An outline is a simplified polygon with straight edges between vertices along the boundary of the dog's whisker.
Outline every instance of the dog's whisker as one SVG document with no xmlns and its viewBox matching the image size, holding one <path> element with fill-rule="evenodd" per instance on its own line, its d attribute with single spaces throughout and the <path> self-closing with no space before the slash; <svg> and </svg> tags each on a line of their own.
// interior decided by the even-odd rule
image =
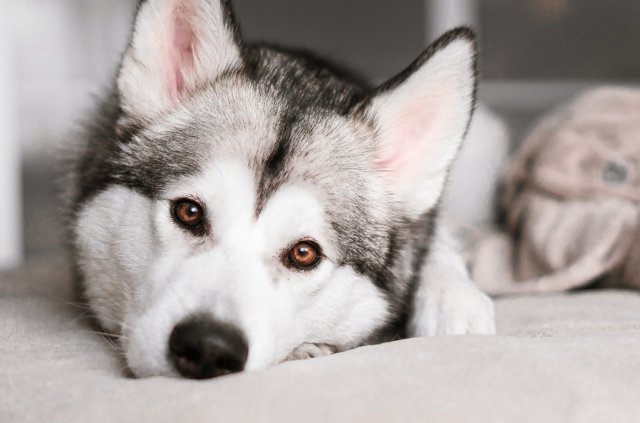
<svg viewBox="0 0 640 423">
<path fill-rule="evenodd" d="M 119 340 L 124 339 L 126 340 L 128 338 L 122 335 L 105 332 L 97 331 L 87 331 L 93 334 L 101 335 L 105 337 L 117 339 Z"/>
</svg>

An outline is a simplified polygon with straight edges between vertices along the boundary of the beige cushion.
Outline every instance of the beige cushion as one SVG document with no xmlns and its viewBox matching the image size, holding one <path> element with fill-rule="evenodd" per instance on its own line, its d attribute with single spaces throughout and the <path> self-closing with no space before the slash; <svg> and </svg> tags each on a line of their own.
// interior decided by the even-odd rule
<svg viewBox="0 0 640 423">
<path fill-rule="evenodd" d="M 557 292 L 586 286 L 596 281 L 604 281 L 609 286 L 640 289 L 640 152 L 640 90 L 621 87 L 603 87 L 588 91 L 566 105 L 549 113 L 530 133 L 509 164 L 504 177 L 500 204 L 504 222 L 498 231 L 478 235 L 469 255 L 474 278 L 486 291 L 496 294 L 544 292 Z"/>
</svg>

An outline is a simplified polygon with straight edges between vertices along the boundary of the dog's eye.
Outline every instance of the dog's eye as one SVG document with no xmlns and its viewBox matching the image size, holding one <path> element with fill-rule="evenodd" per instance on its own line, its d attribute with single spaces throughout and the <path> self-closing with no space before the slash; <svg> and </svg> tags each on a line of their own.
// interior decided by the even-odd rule
<svg viewBox="0 0 640 423">
<path fill-rule="evenodd" d="M 321 254 L 320 247 L 312 241 L 302 241 L 297 243 L 294 247 L 289 250 L 284 263 L 289 267 L 301 270 L 312 270 L 318 265 L 321 259 Z"/>
<path fill-rule="evenodd" d="M 179 225 L 191 231 L 200 233 L 200 231 L 204 226 L 204 212 L 202 206 L 193 200 L 187 199 L 181 199 L 173 202 L 173 217 Z"/>
</svg>

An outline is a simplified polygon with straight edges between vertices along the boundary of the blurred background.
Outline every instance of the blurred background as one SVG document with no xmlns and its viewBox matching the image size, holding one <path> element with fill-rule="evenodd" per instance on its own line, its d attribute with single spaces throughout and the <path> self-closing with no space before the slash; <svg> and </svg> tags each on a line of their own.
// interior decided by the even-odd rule
<svg viewBox="0 0 640 423">
<path fill-rule="evenodd" d="M 373 81 L 382 81 L 401 70 L 444 30 L 460 24 L 471 24 L 480 34 L 482 81 L 480 99 L 506 119 L 512 131 L 514 146 L 539 115 L 588 86 L 606 83 L 638 84 L 640 80 L 640 2 L 636 0 L 402 0 L 235 0 L 235 9 L 247 40 L 268 40 L 286 45 L 311 49 L 347 65 Z M 0 197 L 6 202 L 0 209 L 0 268 L 12 267 L 26 260 L 35 263 L 60 253 L 60 242 L 63 233 L 57 211 L 54 175 L 57 151 L 72 134 L 77 122 L 85 116 L 94 98 L 110 82 L 127 41 L 136 0 L 0 0 Z"/>
</svg>

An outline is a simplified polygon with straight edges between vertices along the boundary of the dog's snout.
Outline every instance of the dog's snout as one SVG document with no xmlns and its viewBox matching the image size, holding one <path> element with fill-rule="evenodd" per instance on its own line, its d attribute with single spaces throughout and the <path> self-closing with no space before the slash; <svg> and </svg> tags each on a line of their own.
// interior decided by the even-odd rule
<svg viewBox="0 0 640 423">
<path fill-rule="evenodd" d="M 184 377 L 195 379 L 206 379 L 243 371 L 248 355 L 248 345 L 240 330 L 229 324 L 216 321 L 208 316 L 197 316 L 184 321 L 175 326 L 170 336 L 169 343 L 169 355 L 177 371 Z"/>
</svg>

